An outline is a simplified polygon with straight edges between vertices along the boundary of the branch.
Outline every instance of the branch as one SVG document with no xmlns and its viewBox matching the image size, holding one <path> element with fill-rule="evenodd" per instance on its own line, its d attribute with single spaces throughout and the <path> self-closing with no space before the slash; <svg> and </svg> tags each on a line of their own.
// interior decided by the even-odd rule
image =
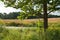
<svg viewBox="0 0 60 40">
<path fill-rule="evenodd" d="M 49 14 L 54 11 L 52 10 L 47 14 Z"/>
</svg>

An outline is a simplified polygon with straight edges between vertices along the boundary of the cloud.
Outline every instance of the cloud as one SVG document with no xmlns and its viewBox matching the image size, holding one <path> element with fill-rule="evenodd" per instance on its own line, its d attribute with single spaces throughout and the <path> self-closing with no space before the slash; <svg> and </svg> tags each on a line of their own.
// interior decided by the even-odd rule
<svg viewBox="0 0 60 40">
<path fill-rule="evenodd" d="M 0 1 L 0 13 L 8 13 L 13 12 L 17 12 L 22 11 L 20 9 L 16 9 L 11 7 L 3 7 L 5 6 L 3 2 Z"/>
</svg>

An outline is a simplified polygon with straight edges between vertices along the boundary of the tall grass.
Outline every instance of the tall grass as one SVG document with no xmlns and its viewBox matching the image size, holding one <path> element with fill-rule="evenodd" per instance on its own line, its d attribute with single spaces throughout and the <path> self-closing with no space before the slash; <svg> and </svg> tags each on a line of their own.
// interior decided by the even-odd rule
<svg viewBox="0 0 60 40">
<path fill-rule="evenodd" d="M 43 28 L 42 29 L 38 27 L 34 28 L 30 28 L 18 29 L 7 29 L 3 27 L 0 27 L 0 40 L 46 40 L 44 39 L 49 40 L 60 40 L 60 29 L 52 28 L 53 29 L 49 28 L 47 30 L 45 35 Z"/>
<path fill-rule="evenodd" d="M 1 26 L 6 24 L 3 23 L 3 21 L 0 21 L 0 25 L 1 23 L 0 28 L 0 40 L 60 40 L 60 23 L 49 23 L 49 26 L 46 32 L 44 32 L 43 26 L 43 22 L 39 20 L 40 21 L 30 23 L 28 24 L 20 24 L 24 26 L 24 27 L 20 29 L 7 29 Z M 15 23 L 11 23 L 8 25 L 12 25 L 10 24 L 14 25 L 13 24 L 16 25 Z M 32 28 L 30 28 L 30 27 L 34 27 Z M 25 27 L 27 28 L 23 28 Z M 27 27 L 29 27 L 28 29 Z M 35 29 L 35 27 L 36 27 L 36 28 Z"/>
<path fill-rule="evenodd" d="M 8 29 L 0 27 L 0 40 L 39 40 L 39 28 L 29 29 Z"/>
<path fill-rule="evenodd" d="M 40 20 L 33 22 L 26 21 L 27 23 L 22 22 L 22 23 L 10 22 L 6 22 L 6 23 L 2 20 L 0 18 L 0 26 L 9 26 L 20 27 L 38 27 L 43 28 L 43 22 L 44 21 Z M 49 22 L 48 25 L 49 23 L 49 27 L 60 27 L 60 23 L 58 22 Z"/>
</svg>

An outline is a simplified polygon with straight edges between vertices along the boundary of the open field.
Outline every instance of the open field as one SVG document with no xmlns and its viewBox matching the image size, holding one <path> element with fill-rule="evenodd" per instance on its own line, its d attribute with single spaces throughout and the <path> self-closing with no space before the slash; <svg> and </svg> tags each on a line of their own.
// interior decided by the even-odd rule
<svg viewBox="0 0 60 40">
<path fill-rule="evenodd" d="M 26 23 L 35 22 L 39 20 L 39 19 L 28 19 L 23 20 L 13 19 L 3 19 L 4 22 L 14 22 L 19 23 L 23 22 Z M 48 18 L 48 22 L 53 22 L 51 23 L 56 22 L 60 22 L 60 18 Z M 40 19 L 40 20 L 44 20 L 42 19 Z"/>
<path fill-rule="evenodd" d="M 39 21 L 39 19 L 29 19 L 20 20 L 16 19 L 2 19 L 3 22 L 0 22 L 1 23 L 4 25 L 8 26 L 12 26 L 25 27 L 35 27 L 42 26 L 43 28 L 43 22 L 40 22 L 42 21 L 43 21 L 43 19 L 41 19 L 40 18 L 41 21 Z M 60 18 L 48 18 L 48 21 L 49 25 L 48 23 L 49 27 L 60 27 Z"/>
<path fill-rule="evenodd" d="M 3 28 L 3 27 L 0 27 L 0 40 L 45 40 L 46 39 L 46 40 L 60 40 L 60 18 L 50 18 L 48 20 L 50 25 L 49 25 L 49 27 L 48 27 L 47 31 L 44 33 L 44 29 L 43 28 L 42 29 L 38 27 L 5 27 Z M 12 20 L 8 20 L 8 19 L 5 20 L 5 19 L 3 20 L 4 22 L 17 22 L 17 23 L 23 22 L 23 23 L 30 23 L 30 22 L 35 22 L 38 21 L 38 19 L 27 19 L 27 20 L 22 20 L 23 21 L 15 19 L 15 20 L 12 19 Z M 53 23 L 53 24 L 50 24 L 50 23 Z M 56 25 L 55 23 L 57 23 Z M 39 25 L 41 25 L 39 24 Z M 42 20 L 42 19 L 41 19 Z M 53 24 L 54 24 L 54 25 Z M 45 34 L 46 33 L 46 34 Z M 46 35 L 46 36 L 45 36 Z"/>
<path fill-rule="evenodd" d="M 16 28 L 6 29 L 6 28 L 0 27 L 0 40 L 45 40 L 45 37 L 47 40 L 60 40 L 60 29 L 55 29 L 55 28 L 53 28 L 51 29 L 51 28 L 47 29 L 47 31 L 44 33 L 44 29 L 41 29 L 37 27 L 37 28 L 32 28 L 30 27 L 30 28 L 25 28 L 24 27 L 19 29 L 15 29 Z M 58 28 L 56 27 L 56 28 Z M 45 33 L 46 33 L 46 34 Z M 46 35 L 46 36 L 45 36 Z"/>
<path fill-rule="evenodd" d="M 49 17 L 48 22 L 53 22 L 51 23 L 56 22 L 58 22 L 56 23 L 60 22 L 60 18 L 50 18 Z"/>
</svg>

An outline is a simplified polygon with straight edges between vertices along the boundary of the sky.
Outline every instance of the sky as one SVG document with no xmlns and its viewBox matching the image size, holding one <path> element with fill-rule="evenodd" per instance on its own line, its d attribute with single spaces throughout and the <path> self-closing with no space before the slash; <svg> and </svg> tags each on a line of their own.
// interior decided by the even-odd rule
<svg viewBox="0 0 60 40">
<path fill-rule="evenodd" d="M 0 13 L 7 13 L 7 14 L 11 12 L 19 12 L 20 10 L 21 9 L 16 9 L 11 7 L 7 7 L 7 8 L 3 6 L 5 6 L 3 2 L 0 1 Z"/>
<path fill-rule="evenodd" d="M 9 14 L 11 12 L 20 12 L 21 10 L 20 9 L 16 9 L 11 7 L 7 7 L 7 8 L 3 6 L 5 6 L 3 2 L 0 1 L 0 13 L 5 13 Z M 60 11 L 57 11 L 50 14 L 56 15 L 60 15 Z"/>
</svg>

